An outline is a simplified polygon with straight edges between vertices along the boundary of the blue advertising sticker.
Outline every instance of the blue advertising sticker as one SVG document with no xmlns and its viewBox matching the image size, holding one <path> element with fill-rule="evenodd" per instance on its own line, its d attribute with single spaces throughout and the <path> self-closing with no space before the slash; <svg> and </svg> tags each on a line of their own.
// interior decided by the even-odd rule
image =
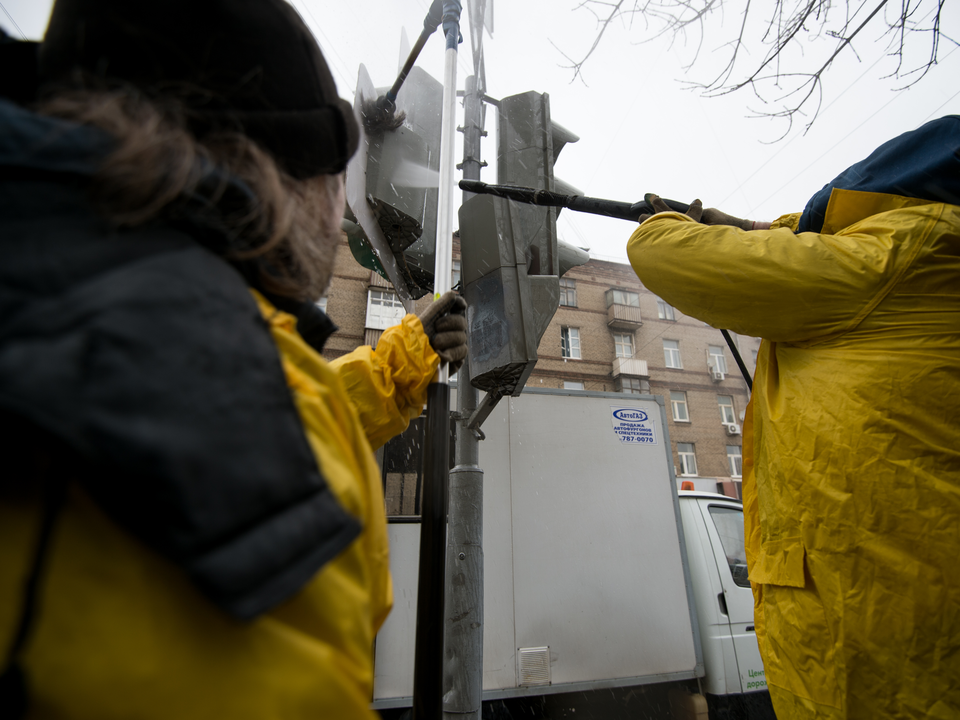
<svg viewBox="0 0 960 720">
<path fill-rule="evenodd" d="M 625 407 L 611 406 L 613 430 L 620 442 L 632 445 L 658 445 L 654 422 L 647 412 L 635 407 Z"/>
</svg>

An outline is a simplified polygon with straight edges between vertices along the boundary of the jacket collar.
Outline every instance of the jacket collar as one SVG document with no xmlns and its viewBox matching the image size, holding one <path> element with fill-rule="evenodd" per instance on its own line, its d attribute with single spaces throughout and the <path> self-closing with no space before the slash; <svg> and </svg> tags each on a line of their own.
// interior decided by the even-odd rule
<svg viewBox="0 0 960 720">
<path fill-rule="evenodd" d="M 0 97 L 0 176 L 60 177 L 89 180 L 115 145 L 115 140 L 102 130 L 61 119 L 40 115 Z M 221 220 L 223 213 L 257 202 L 252 191 L 243 181 L 201 158 L 197 161 L 196 171 L 200 177 L 196 191 L 184 196 L 171 211 L 168 223 L 184 232 L 221 257 L 242 240 L 231 233 Z M 310 345 L 319 352 L 330 335 L 337 330 L 337 326 L 314 304 L 268 295 L 275 306 L 297 317 L 299 332 Z M 252 286 L 257 287 L 257 273 L 249 261 L 237 267 Z"/>
<path fill-rule="evenodd" d="M 960 205 L 960 116 L 952 114 L 927 123 L 916 130 L 905 133 L 880 146 L 865 159 L 850 167 L 816 193 L 807 204 L 799 223 L 798 232 L 821 232 L 834 189 L 881 194 L 947 204 Z M 856 221 L 875 213 L 874 204 L 868 203 Z"/>
<path fill-rule="evenodd" d="M 36 173 L 63 174 L 85 177 L 90 177 L 115 144 L 111 137 L 101 130 L 60 119 L 39 115 L 0 97 L 0 167 L 5 172 L 20 170 Z"/>
</svg>

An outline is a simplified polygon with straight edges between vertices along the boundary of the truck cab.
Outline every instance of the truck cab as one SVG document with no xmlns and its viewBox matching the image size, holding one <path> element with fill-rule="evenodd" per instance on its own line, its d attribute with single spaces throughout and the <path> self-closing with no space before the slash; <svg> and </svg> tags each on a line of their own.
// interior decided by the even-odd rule
<svg viewBox="0 0 960 720">
<path fill-rule="evenodd" d="M 748 575 L 744 545 L 743 505 L 736 499 L 714 493 L 680 490 L 679 504 L 705 666 L 702 687 L 711 708 L 711 717 L 773 717 L 755 630 L 753 598 Z"/>
</svg>

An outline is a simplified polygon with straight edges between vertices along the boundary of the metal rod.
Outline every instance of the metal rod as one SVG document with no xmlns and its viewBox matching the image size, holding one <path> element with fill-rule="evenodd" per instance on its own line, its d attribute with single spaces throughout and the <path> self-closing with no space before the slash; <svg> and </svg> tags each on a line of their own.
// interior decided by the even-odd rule
<svg viewBox="0 0 960 720">
<path fill-rule="evenodd" d="M 752 380 L 738 349 L 735 345 L 728 330 L 720 330 L 733 355 L 736 362 L 747 385 L 749 390 L 752 392 Z"/>
<path fill-rule="evenodd" d="M 444 717 L 448 720 L 481 720 L 482 704 L 483 630 L 483 473 L 479 466 L 479 442 L 476 434 L 465 425 L 475 412 L 480 395 L 470 382 L 469 359 L 458 371 L 457 396 L 459 421 L 456 441 L 455 466 L 450 472 L 449 507 L 449 541 L 447 557 L 447 578 L 444 657 L 446 661 L 444 672 Z M 482 107 L 479 99 L 477 77 L 471 76 L 465 80 L 463 177 L 479 179 L 480 173 Z"/>
<path fill-rule="evenodd" d="M 424 22 L 424 27 L 399 74 L 394 84 L 385 96 L 388 102 L 395 103 L 397 96 L 402 85 L 416 61 L 421 51 L 428 39 L 436 30 L 442 20 L 443 6 L 443 0 L 434 0 Z"/>
<path fill-rule="evenodd" d="M 636 222 L 641 215 L 657 212 L 645 199 L 635 203 L 630 203 L 576 195 L 565 195 L 540 189 L 505 185 L 493 185 L 474 180 L 461 180 L 460 185 L 461 189 L 469 192 L 492 195 L 524 203 L 544 206 L 568 208 L 575 211 L 604 216 Z M 680 212 L 687 212 L 689 205 L 681 202 L 661 198 L 671 209 Z"/>
</svg>

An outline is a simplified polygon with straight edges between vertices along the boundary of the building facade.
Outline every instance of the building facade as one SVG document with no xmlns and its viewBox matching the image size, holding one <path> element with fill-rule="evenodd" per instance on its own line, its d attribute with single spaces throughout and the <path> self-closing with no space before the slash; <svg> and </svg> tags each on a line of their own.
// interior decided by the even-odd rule
<svg viewBox="0 0 960 720">
<path fill-rule="evenodd" d="M 720 331 L 679 312 L 642 286 L 629 264 L 594 260 L 571 270 L 561 279 L 561 305 L 540 342 L 537 364 L 526 386 L 586 391 L 600 391 L 658 395 L 663 397 L 678 484 L 689 480 L 695 489 L 741 497 L 742 449 L 742 423 L 749 396 L 748 388 Z M 383 329 L 398 322 L 404 311 L 389 282 L 355 262 L 345 240 L 339 253 L 331 286 L 323 306 L 340 329 L 329 339 L 323 354 L 330 360 L 364 344 L 375 345 Z M 389 512 L 406 515 L 419 506 L 419 478 L 414 457 L 418 427 L 414 427 L 381 454 Z M 759 339 L 731 334 L 750 375 L 755 369 Z M 453 285 L 459 281 L 459 249 L 455 240 Z M 417 310 L 429 303 L 429 297 L 417 302 Z"/>
</svg>

